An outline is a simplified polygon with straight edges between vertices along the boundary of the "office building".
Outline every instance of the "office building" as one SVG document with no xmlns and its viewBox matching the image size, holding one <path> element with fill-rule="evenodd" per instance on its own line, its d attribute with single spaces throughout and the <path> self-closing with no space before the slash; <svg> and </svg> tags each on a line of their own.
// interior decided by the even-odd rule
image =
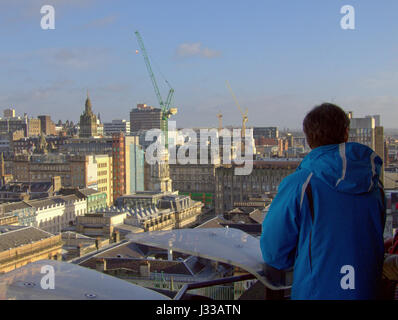
<svg viewBox="0 0 398 320">
<path fill-rule="evenodd" d="M 124 136 L 123 133 L 113 134 L 113 150 L 112 154 L 113 172 L 113 199 L 117 199 L 118 197 L 138 191 L 144 191 L 144 152 L 139 145 L 139 138 L 136 136 Z"/>
<path fill-rule="evenodd" d="M 28 121 L 28 137 L 33 137 L 38 136 L 40 135 L 42 131 L 41 128 L 41 124 L 42 120 L 38 118 L 30 118 Z M 45 121 L 44 119 L 43 121 Z"/>
<path fill-rule="evenodd" d="M 130 113 L 130 130 L 133 134 L 141 130 L 160 129 L 161 127 L 162 111 L 161 109 L 152 107 L 145 104 L 137 104 L 137 108 L 132 109 Z"/>
<path fill-rule="evenodd" d="M 279 138 L 279 131 L 277 127 L 254 127 L 253 130 L 253 135 L 254 139 L 262 138 L 271 139 L 275 139 Z"/>
<path fill-rule="evenodd" d="M 98 191 L 106 193 L 106 202 L 107 206 L 111 206 L 113 203 L 113 169 L 112 156 L 107 154 L 103 155 L 94 155 L 95 161 L 97 165 L 97 187 Z"/>
<path fill-rule="evenodd" d="M 14 164 L 13 175 L 15 181 L 28 181 L 32 182 L 49 181 L 55 176 L 61 176 L 61 183 L 63 187 L 74 187 L 81 188 L 90 187 L 97 188 L 97 165 L 94 156 L 90 155 L 81 155 L 49 154 L 34 154 L 32 155 L 16 155 L 13 162 Z"/>
<path fill-rule="evenodd" d="M 366 145 L 374 150 L 378 156 L 382 159 L 384 164 L 385 153 L 384 150 L 384 129 L 381 125 L 380 120 L 380 115 L 367 116 L 363 118 L 354 118 L 352 112 L 347 113 L 350 119 L 349 141 L 353 142 L 357 142 Z M 380 179 L 384 183 L 384 165 L 383 163 Z"/>
<path fill-rule="evenodd" d="M 18 117 L 6 118 L 0 119 L 0 134 L 12 134 L 21 131 L 22 133 L 21 135 L 26 137 L 28 133 L 28 119 L 26 115 L 23 117 Z"/>
<path fill-rule="evenodd" d="M 40 121 L 40 125 L 41 133 L 45 135 L 56 135 L 56 132 L 55 125 L 51 119 L 52 118 L 48 115 L 41 115 L 37 117 Z"/>
<path fill-rule="evenodd" d="M 256 197 L 260 197 L 268 192 L 276 192 L 279 185 L 283 178 L 294 172 L 300 163 L 301 159 L 269 159 L 253 162 L 253 171 L 248 175 L 235 175 L 236 165 L 223 165 L 216 168 L 216 193 L 215 206 L 216 214 L 222 214 L 226 211 L 232 210 L 236 203 L 242 203 Z"/>
<path fill-rule="evenodd" d="M 122 120 L 112 120 L 112 122 L 108 123 L 104 123 L 104 135 L 107 136 L 112 136 L 113 134 L 122 132 L 126 135 L 129 135 L 130 133 L 130 121 Z"/>
</svg>

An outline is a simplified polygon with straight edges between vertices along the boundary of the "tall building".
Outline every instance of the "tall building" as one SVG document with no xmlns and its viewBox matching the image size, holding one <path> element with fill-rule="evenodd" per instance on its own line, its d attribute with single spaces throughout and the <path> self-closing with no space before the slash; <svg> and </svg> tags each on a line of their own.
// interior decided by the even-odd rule
<svg viewBox="0 0 398 320">
<path fill-rule="evenodd" d="M 95 114 L 93 113 L 92 108 L 91 100 L 89 98 L 88 93 L 87 96 L 85 104 L 85 110 L 81 116 L 80 117 L 80 126 L 79 137 L 84 138 L 88 138 L 97 136 L 97 118 Z"/>
<path fill-rule="evenodd" d="M 384 181 L 384 129 L 381 125 L 380 120 L 380 115 L 367 116 L 363 118 L 352 118 L 352 112 L 349 112 L 350 124 L 349 141 L 353 142 L 357 142 L 366 145 L 374 150 L 379 157 L 383 160 L 383 164 L 380 179 L 383 183 Z"/>
<path fill-rule="evenodd" d="M 40 121 L 41 134 L 42 133 L 45 135 L 56 135 L 56 132 L 55 125 L 51 119 L 52 118 L 48 115 L 42 115 L 38 116 L 38 118 Z"/>
<path fill-rule="evenodd" d="M 113 135 L 113 150 L 112 154 L 113 156 L 112 160 L 113 164 L 113 199 L 116 199 L 121 196 L 139 191 L 144 191 L 144 152 L 139 144 L 139 137 L 135 136 L 125 136 L 121 132 Z"/>
<path fill-rule="evenodd" d="M 126 177 L 125 170 L 125 138 L 123 134 L 119 133 L 112 136 L 113 139 L 112 144 L 112 152 L 113 174 L 113 199 L 117 199 L 117 198 L 126 194 L 126 190 L 125 181 Z"/>
<path fill-rule="evenodd" d="M 107 195 L 107 205 L 110 206 L 113 204 L 113 174 L 112 155 L 95 155 L 94 157 L 97 165 L 97 179 L 98 191 L 105 192 Z"/>
<path fill-rule="evenodd" d="M 28 137 L 39 136 L 41 133 L 41 120 L 37 118 L 32 118 L 28 120 Z"/>
<path fill-rule="evenodd" d="M 144 170 L 145 154 L 143 148 L 139 144 L 139 136 L 126 136 L 125 139 L 125 151 L 126 163 L 125 161 L 126 169 L 126 193 L 129 194 L 141 191 L 144 191 Z"/>
<path fill-rule="evenodd" d="M 137 104 L 137 108 L 133 109 L 130 113 L 130 132 L 137 132 L 141 130 L 160 129 L 161 127 L 162 112 L 161 109 L 152 107 L 145 104 Z"/>
</svg>

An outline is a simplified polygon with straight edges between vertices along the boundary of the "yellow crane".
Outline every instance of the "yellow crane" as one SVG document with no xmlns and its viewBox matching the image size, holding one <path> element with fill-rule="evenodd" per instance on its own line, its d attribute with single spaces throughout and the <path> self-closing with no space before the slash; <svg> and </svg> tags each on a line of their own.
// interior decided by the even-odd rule
<svg viewBox="0 0 398 320">
<path fill-rule="evenodd" d="M 243 138 L 245 135 L 246 124 L 248 120 L 248 115 L 247 117 L 248 111 L 247 107 L 244 114 L 241 107 L 228 81 L 226 81 L 226 84 L 231 93 L 232 96 L 242 116 L 242 130 L 241 134 Z"/>
</svg>

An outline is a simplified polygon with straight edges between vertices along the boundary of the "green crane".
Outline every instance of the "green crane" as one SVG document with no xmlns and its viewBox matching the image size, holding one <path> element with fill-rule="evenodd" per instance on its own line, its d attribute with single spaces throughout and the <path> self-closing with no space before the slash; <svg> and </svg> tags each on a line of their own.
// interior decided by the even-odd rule
<svg viewBox="0 0 398 320">
<path fill-rule="evenodd" d="M 171 86 L 167 80 L 166 81 L 170 89 L 167 97 L 166 102 L 164 102 L 160 93 L 156 80 L 155 76 L 152 70 L 147 52 L 144 45 L 143 40 L 139 32 L 137 30 L 135 33 L 137 39 L 144 58 L 145 63 L 157 97 L 162 114 L 161 121 L 161 129 L 164 135 L 165 143 L 165 147 L 167 151 L 168 147 L 168 120 L 172 114 L 173 115 L 177 113 L 177 108 L 170 108 L 170 107 L 174 92 L 174 90 Z"/>
</svg>

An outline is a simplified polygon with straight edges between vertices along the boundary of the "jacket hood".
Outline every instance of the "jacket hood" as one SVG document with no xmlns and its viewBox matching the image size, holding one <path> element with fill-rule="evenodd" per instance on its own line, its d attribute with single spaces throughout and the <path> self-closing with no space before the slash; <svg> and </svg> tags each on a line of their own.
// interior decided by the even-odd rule
<svg viewBox="0 0 398 320">
<path fill-rule="evenodd" d="M 346 143 L 322 146 L 314 149 L 305 157 L 298 168 L 298 170 L 302 169 L 306 169 L 312 172 L 312 174 L 323 181 L 332 188 L 340 192 L 355 194 L 369 192 L 378 185 L 380 171 L 383 163 L 380 157 L 370 148 L 362 144 L 352 142 Z"/>
</svg>

